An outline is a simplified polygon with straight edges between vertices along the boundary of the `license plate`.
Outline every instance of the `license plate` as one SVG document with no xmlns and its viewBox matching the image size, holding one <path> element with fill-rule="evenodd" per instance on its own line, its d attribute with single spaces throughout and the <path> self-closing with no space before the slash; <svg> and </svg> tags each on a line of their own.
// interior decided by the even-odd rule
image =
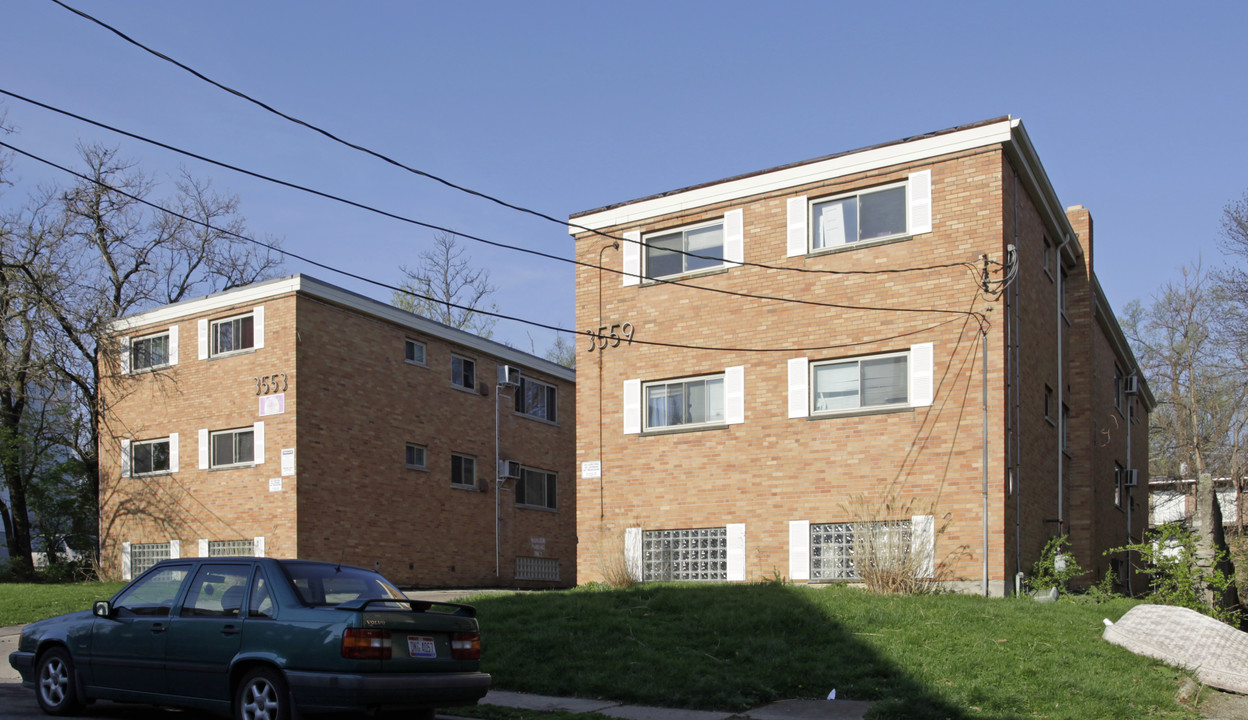
<svg viewBox="0 0 1248 720">
<path fill-rule="evenodd" d="M 431 637 L 413 636 L 408 636 L 409 654 L 412 657 L 427 658 L 436 658 L 435 640 Z"/>
</svg>

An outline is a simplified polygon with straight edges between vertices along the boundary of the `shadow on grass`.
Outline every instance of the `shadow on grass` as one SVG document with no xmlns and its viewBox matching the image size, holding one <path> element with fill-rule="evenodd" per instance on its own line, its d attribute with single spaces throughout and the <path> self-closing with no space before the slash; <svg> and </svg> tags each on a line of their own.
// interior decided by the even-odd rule
<svg viewBox="0 0 1248 720">
<path fill-rule="evenodd" d="M 739 712 L 784 699 L 824 699 L 834 689 L 839 699 L 875 701 L 871 718 L 908 718 L 1019 717 L 966 711 L 898 667 L 851 627 L 863 627 L 861 614 L 877 606 L 878 597 L 856 606 L 854 593 L 843 594 L 779 584 L 745 585 L 659 585 L 620 590 L 580 591 L 499 598 L 475 598 L 485 636 L 484 669 L 492 674 L 497 688 L 560 696 L 607 699 L 644 705 Z M 849 623 L 838 617 L 839 606 L 856 619 Z"/>
</svg>

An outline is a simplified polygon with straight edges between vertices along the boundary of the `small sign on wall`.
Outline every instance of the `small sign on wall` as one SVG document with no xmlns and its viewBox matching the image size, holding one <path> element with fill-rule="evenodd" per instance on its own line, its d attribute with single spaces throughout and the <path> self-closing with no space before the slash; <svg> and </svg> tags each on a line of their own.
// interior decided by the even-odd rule
<svg viewBox="0 0 1248 720">
<path fill-rule="evenodd" d="M 546 547 L 546 539 L 543 537 L 531 537 L 531 546 L 534 556 L 541 557 L 545 551 Z"/>
<path fill-rule="evenodd" d="M 278 492 L 282 491 L 283 481 L 281 477 L 274 478 L 269 478 L 269 492 Z"/>
<path fill-rule="evenodd" d="M 293 476 L 295 473 L 295 448 L 281 449 L 281 476 Z"/>
<path fill-rule="evenodd" d="M 601 461 L 586 461 L 581 463 L 581 475 L 582 479 L 597 479 L 601 478 Z"/>
<path fill-rule="evenodd" d="M 285 402 L 284 393 L 280 394 L 263 396 L 259 398 L 259 415 L 263 417 L 272 415 L 283 414 L 285 410 Z"/>
</svg>

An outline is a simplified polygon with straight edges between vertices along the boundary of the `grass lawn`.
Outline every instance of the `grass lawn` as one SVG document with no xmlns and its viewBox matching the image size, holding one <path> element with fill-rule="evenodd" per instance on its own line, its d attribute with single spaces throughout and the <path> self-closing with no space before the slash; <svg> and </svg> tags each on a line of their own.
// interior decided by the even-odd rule
<svg viewBox="0 0 1248 720">
<path fill-rule="evenodd" d="M 109 599 L 125 584 L 120 582 L 106 583 L 48 584 L 0 583 L 0 626 L 20 625 L 44 618 L 79 610 L 89 610 L 95 600 Z"/>
<path fill-rule="evenodd" d="M 646 585 L 626 590 L 600 590 L 481 596 L 467 600 L 478 607 L 485 640 L 484 665 L 499 689 L 672 707 L 740 711 L 782 699 L 824 699 L 835 688 L 838 698 L 876 701 L 872 718 L 1086 718 L 1191 717 L 1174 699 L 1182 673 L 1101 640 L 1102 618 L 1116 620 L 1136 603 L 1122 599 L 1098 605 L 1067 600 L 1050 604 L 959 595 L 914 597 L 874 595 L 855 588 L 759 584 L 751 585 Z M 481 707 L 481 718 L 551 717 L 532 713 L 517 715 Z"/>
</svg>

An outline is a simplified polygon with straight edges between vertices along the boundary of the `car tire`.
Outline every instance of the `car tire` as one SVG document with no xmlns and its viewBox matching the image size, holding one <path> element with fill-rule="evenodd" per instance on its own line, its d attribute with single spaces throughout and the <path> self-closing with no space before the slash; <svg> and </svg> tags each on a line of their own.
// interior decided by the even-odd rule
<svg viewBox="0 0 1248 720">
<path fill-rule="evenodd" d="M 36 697 L 39 705 L 46 714 L 57 716 L 71 715 L 81 709 L 82 704 L 78 696 L 77 681 L 73 661 L 68 652 L 61 647 L 54 647 L 43 653 L 39 658 L 36 671 Z"/>
<path fill-rule="evenodd" d="M 235 695 L 234 712 L 235 720 L 291 720 L 291 701 L 287 685 L 280 672 L 270 668 L 256 668 L 247 673 L 238 687 Z"/>
</svg>

